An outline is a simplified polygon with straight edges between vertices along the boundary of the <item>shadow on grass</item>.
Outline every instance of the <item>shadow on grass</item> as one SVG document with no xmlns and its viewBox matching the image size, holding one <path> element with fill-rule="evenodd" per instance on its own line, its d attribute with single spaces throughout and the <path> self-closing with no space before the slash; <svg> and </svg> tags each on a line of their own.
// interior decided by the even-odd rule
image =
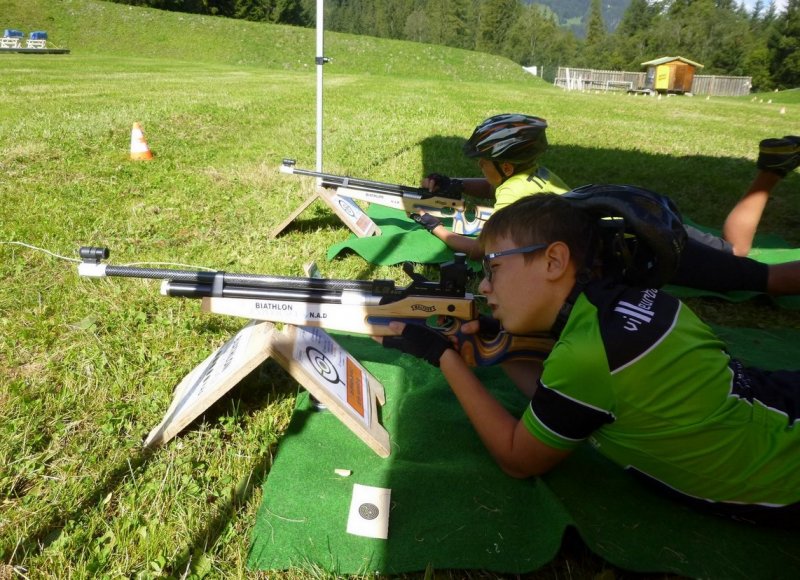
<svg viewBox="0 0 800 580">
<path fill-rule="evenodd" d="M 262 486 L 272 466 L 272 460 L 279 442 L 284 437 L 302 429 L 306 417 L 295 412 L 291 428 L 284 431 L 268 448 L 264 454 L 252 463 L 226 500 L 215 504 L 217 515 L 211 518 L 204 527 L 195 531 L 185 546 L 172 562 L 168 562 L 163 571 L 177 576 L 185 573 L 201 555 L 214 549 L 218 540 L 235 518 L 238 511 L 252 500 L 256 490 Z M 205 413 L 187 426 L 185 430 L 190 430 L 205 422 L 216 423 L 223 417 L 230 414 L 232 404 L 241 416 L 248 416 L 263 408 L 266 397 L 273 401 L 295 394 L 298 387 L 296 383 L 280 365 L 272 359 L 267 359 L 219 400 L 207 409 Z M 271 387 L 266 396 L 264 387 L 268 376 Z"/>
<path fill-rule="evenodd" d="M 22 563 L 27 559 L 45 550 L 57 541 L 67 524 L 80 521 L 132 476 L 142 473 L 146 466 L 157 454 L 158 449 L 139 448 L 131 449 L 129 456 L 95 485 L 72 511 L 56 513 L 16 546 L 3 546 L 4 553 L 13 554 L 12 563 Z M 232 405 L 236 413 L 243 417 L 251 415 L 264 407 L 266 401 L 279 401 L 296 393 L 297 386 L 288 374 L 273 360 L 269 359 L 243 379 L 182 430 L 175 440 L 204 423 L 217 423 L 221 418 L 230 414 Z M 213 546 L 216 540 L 225 529 L 237 510 L 249 502 L 256 487 L 261 485 L 272 464 L 272 458 L 277 441 L 269 446 L 267 452 L 250 466 L 247 476 L 240 481 L 227 501 L 220 507 L 218 515 L 194 535 L 187 548 L 170 569 L 179 570 L 184 568 L 201 547 Z M 264 390 L 266 375 L 271 377 L 269 390 Z M 209 321 L 206 328 L 213 330 L 216 324 Z"/>
<path fill-rule="evenodd" d="M 13 555 L 9 564 L 24 563 L 26 559 L 43 551 L 59 538 L 67 523 L 76 522 L 82 519 L 86 513 L 91 511 L 101 504 L 104 498 L 115 491 L 131 473 L 138 473 L 152 458 L 155 452 L 141 448 L 132 451 L 129 457 L 121 464 L 106 475 L 79 503 L 74 509 L 67 513 L 57 512 L 46 522 L 39 526 L 37 530 L 19 542 L 17 546 L 5 546 L 1 550 Z"/>
<path fill-rule="evenodd" d="M 713 156 L 713 150 L 706 155 L 693 155 L 681 156 L 647 153 L 633 149 L 623 150 L 561 145 L 551 142 L 540 162 L 559 176 L 572 188 L 591 183 L 609 183 L 632 184 L 672 197 L 686 216 L 705 226 L 720 227 L 727 213 L 745 192 L 758 171 L 751 159 Z M 463 154 L 462 147 L 466 137 L 435 135 L 418 142 L 422 158 L 421 177 L 435 172 L 451 176 L 481 177 L 476 162 Z M 796 205 L 786 194 L 798 189 L 798 174 L 794 172 L 775 188 L 765 213 L 762 229 L 784 234 L 794 243 L 800 243 L 800 238 L 791 238 L 800 228 L 800 214 Z M 404 150 L 398 150 L 387 158 L 400 154 Z M 642 135 L 643 143 L 650 138 L 646 135 Z"/>
</svg>

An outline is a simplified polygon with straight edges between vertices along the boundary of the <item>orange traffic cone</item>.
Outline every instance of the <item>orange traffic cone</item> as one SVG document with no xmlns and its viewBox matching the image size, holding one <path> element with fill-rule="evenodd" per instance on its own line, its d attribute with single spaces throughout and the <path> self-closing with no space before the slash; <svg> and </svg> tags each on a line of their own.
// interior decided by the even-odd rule
<svg viewBox="0 0 800 580">
<path fill-rule="evenodd" d="M 130 155 L 131 160 L 149 160 L 153 158 L 153 156 L 145 140 L 140 124 L 136 121 L 133 125 L 131 134 Z"/>
</svg>

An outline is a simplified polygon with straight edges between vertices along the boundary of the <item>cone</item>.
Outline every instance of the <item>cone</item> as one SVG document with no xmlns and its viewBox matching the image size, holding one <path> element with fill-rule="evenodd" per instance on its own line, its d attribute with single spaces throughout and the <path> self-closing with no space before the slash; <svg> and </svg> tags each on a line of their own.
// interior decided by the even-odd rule
<svg viewBox="0 0 800 580">
<path fill-rule="evenodd" d="M 149 160 L 153 158 L 153 156 L 145 140 L 140 124 L 136 121 L 133 125 L 131 134 L 130 155 L 131 160 Z"/>
</svg>

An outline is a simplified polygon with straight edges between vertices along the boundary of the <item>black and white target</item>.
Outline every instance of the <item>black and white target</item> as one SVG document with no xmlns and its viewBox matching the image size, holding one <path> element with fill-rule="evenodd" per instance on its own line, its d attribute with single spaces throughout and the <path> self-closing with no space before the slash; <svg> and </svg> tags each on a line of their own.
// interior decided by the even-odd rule
<svg viewBox="0 0 800 580">
<path fill-rule="evenodd" d="M 338 203 L 345 213 L 348 215 L 352 218 L 356 218 L 356 215 L 351 205 L 345 201 L 341 199 L 339 199 Z"/>
<path fill-rule="evenodd" d="M 313 369 L 324 379 L 331 384 L 336 384 L 344 382 L 341 379 L 335 366 L 329 358 L 322 352 L 314 347 L 310 346 L 306 348 L 306 356 Z"/>
</svg>

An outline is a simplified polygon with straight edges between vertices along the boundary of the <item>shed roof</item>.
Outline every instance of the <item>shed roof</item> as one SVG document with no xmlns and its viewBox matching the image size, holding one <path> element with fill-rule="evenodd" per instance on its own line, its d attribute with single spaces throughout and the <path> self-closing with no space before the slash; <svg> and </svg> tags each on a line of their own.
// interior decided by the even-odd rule
<svg viewBox="0 0 800 580">
<path fill-rule="evenodd" d="M 704 65 L 690 60 L 680 56 L 674 57 L 663 57 L 653 60 L 641 63 L 642 66 L 656 66 L 677 60 L 690 65 L 694 66 L 698 68 L 703 68 Z"/>
</svg>

